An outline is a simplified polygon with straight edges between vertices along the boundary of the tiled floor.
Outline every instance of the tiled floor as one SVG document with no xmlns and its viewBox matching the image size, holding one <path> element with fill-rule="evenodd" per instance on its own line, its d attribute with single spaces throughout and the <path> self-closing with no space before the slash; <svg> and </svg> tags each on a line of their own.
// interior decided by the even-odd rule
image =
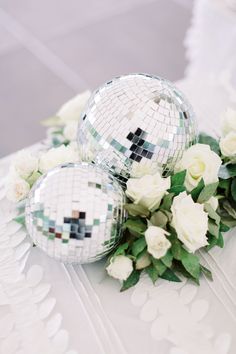
<svg viewBox="0 0 236 354">
<path fill-rule="evenodd" d="M 115 75 L 132 72 L 146 72 L 161 75 L 173 81 L 183 77 L 186 64 L 183 44 L 183 40 L 191 19 L 192 0 L 56 0 L 23 0 L 19 1 L 11 0 L 0 0 L 0 120 L 1 124 L 0 147 L 0 157 L 33 143 L 44 137 L 44 130 L 39 124 L 40 120 L 55 113 L 61 104 L 76 93 L 89 87 L 92 89 Z"/>
</svg>

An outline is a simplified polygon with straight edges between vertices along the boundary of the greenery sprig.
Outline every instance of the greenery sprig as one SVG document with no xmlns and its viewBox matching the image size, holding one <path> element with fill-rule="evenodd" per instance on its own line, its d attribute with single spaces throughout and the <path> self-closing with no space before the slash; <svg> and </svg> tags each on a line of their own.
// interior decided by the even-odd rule
<svg viewBox="0 0 236 354">
<path fill-rule="evenodd" d="M 160 278 L 165 279 L 169 281 L 180 282 L 183 277 L 190 279 L 198 285 L 202 274 L 211 280 L 213 277 L 211 271 L 201 264 L 201 259 L 198 252 L 194 253 L 189 252 L 179 238 L 176 230 L 172 224 L 173 214 L 171 209 L 174 198 L 184 192 L 192 197 L 193 202 L 204 205 L 204 211 L 208 214 L 207 245 L 201 248 L 207 252 L 215 246 L 222 248 L 224 247 L 224 239 L 223 234 L 236 225 L 236 164 L 223 157 L 221 153 L 218 141 L 212 137 L 202 133 L 199 137 L 199 143 L 207 145 L 222 159 L 222 164 L 219 171 L 217 182 L 206 184 L 202 177 L 197 185 L 189 192 L 185 186 L 186 170 L 175 173 L 171 175 L 171 183 L 166 195 L 163 198 L 159 207 L 151 211 L 141 205 L 135 203 L 130 200 L 125 206 L 129 217 L 123 226 L 124 232 L 124 237 L 109 259 L 110 264 L 119 255 L 127 257 L 131 259 L 133 263 L 133 269 L 129 276 L 122 283 L 121 292 L 133 286 L 139 281 L 141 273 L 145 272 L 154 284 Z M 169 234 L 167 238 L 170 242 L 171 246 L 163 257 L 157 259 L 148 252 L 148 246 L 145 235 L 151 222 L 157 227 L 164 229 Z M 216 211 L 208 201 L 213 197 L 217 197 L 218 205 Z M 145 256 L 149 261 L 141 269 L 137 266 L 139 262 Z"/>
</svg>

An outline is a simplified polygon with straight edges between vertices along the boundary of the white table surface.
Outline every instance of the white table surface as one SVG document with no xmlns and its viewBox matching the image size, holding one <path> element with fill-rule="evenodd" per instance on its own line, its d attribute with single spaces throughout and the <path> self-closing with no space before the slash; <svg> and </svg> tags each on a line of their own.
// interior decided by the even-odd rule
<svg viewBox="0 0 236 354">
<path fill-rule="evenodd" d="M 214 283 L 202 277 L 200 288 L 189 282 L 175 283 L 160 280 L 154 287 L 145 276 L 135 287 L 123 293 L 119 293 L 120 284 L 105 274 L 103 261 L 85 266 L 66 266 L 50 258 L 37 248 L 33 248 L 24 228 L 12 220 L 16 214 L 15 207 L 5 199 L 5 179 L 12 156 L 0 160 L 0 354 L 95 354 L 225 354 L 234 354 L 236 350 L 236 340 L 235 336 L 236 318 L 236 231 L 232 230 L 225 235 L 225 246 L 223 250 L 218 248 L 214 249 L 207 255 L 202 254 L 203 260 L 213 273 Z M 204 70 L 194 62 L 194 55 L 192 55 L 192 63 L 189 67 L 189 77 L 177 84 L 186 94 L 193 105 L 197 115 L 200 129 L 213 133 L 219 132 L 220 122 L 220 114 L 230 105 L 235 107 L 235 92 L 229 77 L 217 75 L 218 68 L 212 66 L 211 75 L 199 75 Z M 198 20 L 200 10 L 196 7 L 194 16 L 199 32 L 204 31 L 203 21 Z M 226 24 L 229 19 L 219 16 L 227 34 Z M 41 148 L 39 144 L 31 148 L 35 150 Z M 207 66 L 206 62 L 195 59 L 200 62 Z M 197 34 L 189 33 L 190 38 Z"/>
</svg>

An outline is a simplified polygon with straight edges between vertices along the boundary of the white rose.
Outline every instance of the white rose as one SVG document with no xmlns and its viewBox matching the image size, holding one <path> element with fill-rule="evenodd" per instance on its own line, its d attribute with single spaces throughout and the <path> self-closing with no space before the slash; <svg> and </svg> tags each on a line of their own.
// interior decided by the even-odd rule
<svg viewBox="0 0 236 354">
<path fill-rule="evenodd" d="M 66 146 L 68 147 L 75 151 L 77 155 L 78 153 L 79 155 L 79 152 L 78 145 L 76 141 L 72 141 Z"/>
<path fill-rule="evenodd" d="M 223 121 L 222 124 L 222 130 L 224 135 L 227 135 L 228 133 L 233 131 L 236 132 L 236 110 L 234 110 L 230 108 L 228 108 L 224 114 L 222 116 Z"/>
<path fill-rule="evenodd" d="M 175 172 L 183 170 L 187 170 L 185 181 L 185 186 L 188 191 L 190 191 L 196 187 L 202 178 L 203 178 L 205 185 L 213 183 L 218 181 L 218 174 L 220 166 L 222 162 L 220 157 L 216 153 L 212 151 L 208 145 L 202 144 L 197 144 L 192 146 L 183 153 L 183 157 L 177 164 L 175 168 Z"/>
<path fill-rule="evenodd" d="M 170 234 L 165 230 L 159 227 L 155 226 L 149 226 L 147 230 L 145 232 L 145 238 L 147 245 L 147 250 L 154 258 L 159 259 L 166 255 L 167 250 L 171 247 L 170 241 L 165 237 Z"/>
<path fill-rule="evenodd" d="M 67 140 L 72 141 L 76 140 L 77 135 L 78 123 L 79 122 L 74 121 L 70 121 L 72 122 L 67 123 L 64 128 L 63 133 L 64 136 Z"/>
<path fill-rule="evenodd" d="M 136 269 L 139 270 L 143 269 L 147 267 L 151 264 L 151 261 L 149 256 L 147 252 L 146 253 L 142 255 L 142 256 L 137 259 L 135 266 Z"/>
<path fill-rule="evenodd" d="M 152 175 L 156 173 L 156 172 L 160 172 L 160 168 L 154 163 L 150 161 L 146 161 L 142 162 L 143 160 L 142 161 L 138 163 L 139 162 L 134 161 L 131 167 L 130 175 L 134 178 L 139 178 L 146 175 Z"/>
<path fill-rule="evenodd" d="M 8 200 L 12 201 L 13 202 L 17 202 L 22 200 L 26 198 L 27 197 L 30 190 L 30 185 L 25 180 L 21 178 L 16 176 L 15 178 L 11 177 L 7 186 L 7 193 L 6 195 Z"/>
<path fill-rule="evenodd" d="M 43 173 L 47 172 L 50 169 L 54 167 L 63 163 L 76 162 L 78 161 L 78 151 L 75 151 L 72 147 L 68 146 L 61 145 L 61 146 L 56 148 L 52 148 L 46 152 L 41 155 L 39 162 L 39 170 Z"/>
<path fill-rule="evenodd" d="M 213 196 L 204 204 L 209 204 L 212 208 L 215 212 L 216 211 L 218 207 L 219 203 L 217 198 Z"/>
<path fill-rule="evenodd" d="M 177 196 L 173 200 L 171 209 L 173 217 L 172 224 L 175 229 L 177 233 L 178 238 L 182 241 L 188 251 L 192 253 L 204 246 L 208 244 L 206 235 L 208 228 L 208 214 L 204 210 L 204 204 L 194 203 L 190 194 L 188 196 L 186 192 L 182 192 Z"/>
<path fill-rule="evenodd" d="M 59 117 L 62 124 L 66 124 L 69 121 L 73 121 L 73 120 L 78 122 L 80 118 L 81 114 L 84 109 L 87 102 L 91 95 L 91 91 L 86 91 L 76 96 L 64 104 L 57 113 L 56 115 Z"/>
<path fill-rule="evenodd" d="M 162 178 L 159 172 L 154 175 L 147 175 L 140 178 L 134 179 L 136 178 L 130 178 L 127 182 L 127 187 L 126 194 L 134 203 L 145 207 L 152 211 L 158 208 L 164 195 L 166 194 L 166 192 L 170 187 L 170 177 L 166 178 Z"/>
<path fill-rule="evenodd" d="M 18 152 L 15 157 L 12 164 L 12 167 L 15 171 L 21 178 L 26 179 L 32 174 L 38 170 L 38 158 L 34 157 L 30 152 L 26 150 L 21 150 L 23 151 Z"/>
<path fill-rule="evenodd" d="M 133 264 L 131 259 L 123 255 L 119 255 L 114 258 L 111 259 L 110 263 L 106 268 L 108 274 L 114 278 L 121 280 L 126 280 L 132 272 L 133 270 Z"/>
<path fill-rule="evenodd" d="M 236 132 L 233 131 L 229 133 L 226 136 L 221 138 L 220 141 L 220 147 L 222 155 L 228 157 L 235 157 L 236 155 Z"/>
</svg>

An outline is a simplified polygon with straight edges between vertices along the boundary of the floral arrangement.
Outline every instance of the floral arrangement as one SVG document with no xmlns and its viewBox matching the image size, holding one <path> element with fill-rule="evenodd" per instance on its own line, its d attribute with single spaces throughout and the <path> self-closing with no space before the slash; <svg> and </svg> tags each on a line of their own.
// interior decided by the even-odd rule
<svg viewBox="0 0 236 354">
<path fill-rule="evenodd" d="M 201 273 L 212 279 L 212 273 L 201 263 L 198 250 L 209 251 L 213 246 L 224 247 L 223 233 L 236 225 L 236 111 L 229 109 L 225 112 L 223 121 L 222 138 L 216 139 L 205 134 L 200 134 L 198 143 L 185 151 L 182 158 L 175 167 L 174 173 L 168 177 L 162 177 L 161 172 L 148 171 L 147 166 L 142 171 L 142 166 L 133 170 L 130 178 L 127 182 L 126 194 L 128 202 L 125 207 L 129 216 L 123 226 L 124 230 L 124 236 L 119 244 L 108 258 L 106 269 L 109 275 L 121 281 L 122 285 L 121 292 L 137 284 L 142 272 L 146 272 L 154 284 L 158 278 L 179 282 L 182 276 L 189 278 L 199 285 Z M 15 202 L 23 201 L 27 196 L 32 186 L 39 177 L 51 168 L 61 163 L 78 161 L 80 154 L 75 140 L 78 121 L 81 113 L 90 95 L 89 90 L 77 96 L 61 107 L 56 116 L 43 121 L 48 128 L 47 150 L 42 152 L 37 156 L 33 156 L 30 152 L 23 150 L 17 154 L 11 166 L 8 180 L 7 193 L 8 200 Z M 16 221 L 24 223 L 24 214 L 17 216 Z"/>
</svg>

